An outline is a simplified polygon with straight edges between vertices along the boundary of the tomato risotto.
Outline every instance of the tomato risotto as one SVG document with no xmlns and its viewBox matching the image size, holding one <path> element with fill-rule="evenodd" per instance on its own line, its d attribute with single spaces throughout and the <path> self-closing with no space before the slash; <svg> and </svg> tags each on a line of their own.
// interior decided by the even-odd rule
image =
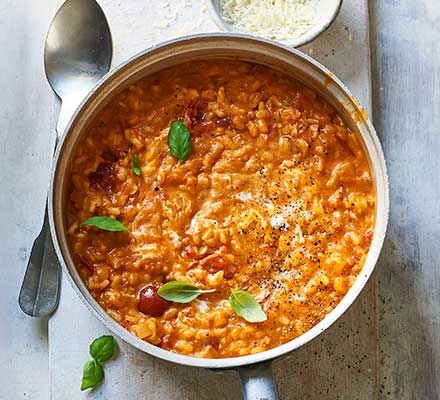
<svg viewBox="0 0 440 400">
<path fill-rule="evenodd" d="M 209 358 L 232 357 L 264 351 L 296 338 L 321 321 L 342 299 L 362 269 L 371 243 L 374 226 L 375 198 L 373 178 L 366 154 L 359 140 L 330 105 L 310 89 L 265 67 L 248 63 L 217 60 L 194 62 L 167 69 L 139 81 L 118 95 L 97 116 L 78 148 L 72 164 L 67 216 L 69 241 L 75 263 L 89 291 L 111 317 L 135 335 L 164 349 L 183 354 Z M 197 293 L 188 302 L 172 301 L 160 294 L 160 288 L 173 281 L 189 283 L 206 293 Z M 124 228 L 114 229 L 82 222 L 96 216 L 107 217 Z M 238 290 L 248 297 L 232 302 L 229 297 Z M 252 319 L 252 309 L 265 317 Z"/>
</svg>

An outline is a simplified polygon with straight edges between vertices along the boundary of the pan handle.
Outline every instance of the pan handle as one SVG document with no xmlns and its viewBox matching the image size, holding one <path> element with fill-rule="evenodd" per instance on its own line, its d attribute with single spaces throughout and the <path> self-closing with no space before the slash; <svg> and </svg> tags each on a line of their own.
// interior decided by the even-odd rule
<svg viewBox="0 0 440 400">
<path fill-rule="evenodd" d="M 244 400 L 279 400 L 275 381 L 273 375 L 272 367 L 271 363 L 262 363 L 258 364 L 237 368 L 241 381 Z"/>
</svg>

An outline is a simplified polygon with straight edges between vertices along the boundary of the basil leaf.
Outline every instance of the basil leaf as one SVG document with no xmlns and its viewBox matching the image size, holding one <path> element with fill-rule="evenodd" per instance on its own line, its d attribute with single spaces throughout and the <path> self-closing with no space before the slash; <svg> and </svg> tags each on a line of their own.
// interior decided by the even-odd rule
<svg viewBox="0 0 440 400">
<path fill-rule="evenodd" d="M 139 157 L 138 155 L 134 155 L 132 165 L 133 165 L 132 169 L 134 173 L 138 176 L 141 176 L 140 162 Z"/>
<path fill-rule="evenodd" d="M 106 336 L 104 335 L 94 340 L 91 344 L 89 349 L 91 357 L 100 363 L 107 361 L 114 355 L 116 347 L 116 342 L 113 336 Z"/>
<path fill-rule="evenodd" d="M 190 132 L 183 122 L 179 121 L 174 121 L 171 125 L 170 129 L 168 133 L 168 143 L 170 150 L 171 154 L 179 160 L 179 163 L 181 163 L 187 159 L 191 153 L 192 149 L 191 139 L 190 136 Z"/>
<path fill-rule="evenodd" d="M 104 372 L 102 366 L 94 359 L 89 361 L 84 365 L 83 370 L 83 376 L 81 386 L 81 391 L 94 387 L 103 381 L 104 377 Z"/>
<path fill-rule="evenodd" d="M 229 300 L 231 306 L 235 313 L 249 322 L 262 322 L 268 319 L 261 306 L 251 294 L 245 291 L 241 290 L 232 290 Z"/>
<path fill-rule="evenodd" d="M 191 284 L 186 282 L 176 281 L 170 281 L 159 288 L 157 294 L 162 298 L 168 301 L 171 301 L 179 303 L 188 303 L 197 298 L 200 294 L 205 293 L 211 293 L 215 291 L 215 289 L 203 290 Z"/>
<path fill-rule="evenodd" d="M 84 226 L 89 226 L 96 227 L 102 230 L 115 232 L 118 231 L 128 231 L 128 229 L 119 221 L 111 217 L 103 216 L 94 216 L 84 221 L 79 225 Z"/>
</svg>

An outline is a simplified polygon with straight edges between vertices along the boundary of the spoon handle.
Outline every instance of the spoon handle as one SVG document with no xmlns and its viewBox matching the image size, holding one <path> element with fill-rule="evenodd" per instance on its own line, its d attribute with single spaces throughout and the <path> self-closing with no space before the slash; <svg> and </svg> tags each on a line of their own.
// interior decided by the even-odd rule
<svg viewBox="0 0 440 400">
<path fill-rule="evenodd" d="M 33 244 L 19 296 L 19 305 L 23 312 L 30 316 L 37 317 L 45 317 L 51 315 L 56 309 L 59 302 L 61 279 L 61 270 L 53 244 L 50 232 L 47 201 L 43 225 L 39 234 Z M 74 98 L 64 99 L 63 98 L 57 125 L 57 142 L 60 135 L 64 132 L 70 118 L 79 102 L 80 96 Z"/>
<path fill-rule="evenodd" d="M 47 205 L 46 203 L 45 215 L 42 229 L 33 244 L 31 253 L 22 285 L 19 296 L 19 305 L 23 312 L 30 316 L 37 317 L 43 317 L 51 315 L 57 307 L 59 301 L 60 287 L 60 268 L 51 237 L 49 226 Z"/>
<path fill-rule="evenodd" d="M 57 133 L 57 143 L 62 134 L 66 131 L 67 126 L 75 111 L 78 107 L 81 102 L 85 97 L 90 89 L 91 88 L 78 88 L 75 93 L 61 98 L 61 106 L 60 110 L 56 129 Z"/>
</svg>

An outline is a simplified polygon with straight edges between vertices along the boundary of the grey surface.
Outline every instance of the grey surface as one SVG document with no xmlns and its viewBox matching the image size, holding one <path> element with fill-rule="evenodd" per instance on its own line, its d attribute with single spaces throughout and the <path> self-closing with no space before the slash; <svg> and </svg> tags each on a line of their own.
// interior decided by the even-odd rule
<svg viewBox="0 0 440 400">
<path fill-rule="evenodd" d="M 391 211 L 388 235 L 379 270 L 380 293 L 379 302 L 379 385 L 380 397 L 386 399 L 440 399 L 440 265 L 439 260 L 440 238 L 440 54 L 440 2 L 436 0 L 375 0 L 370 3 L 372 28 L 374 106 L 375 124 L 380 133 L 388 165 L 391 188 Z"/>
<path fill-rule="evenodd" d="M 374 119 L 386 153 L 391 184 L 391 218 L 387 242 L 378 269 L 380 296 L 376 294 L 375 280 L 347 315 L 328 335 L 311 343 L 290 359 L 278 363 L 275 368 L 282 399 L 368 400 L 372 399 L 433 400 L 440 398 L 440 356 L 439 351 L 440 323 L 440 273 L 438 262 L 440 227 L 440 186 L 438 182 L 439 161 L 440 91 L 440 2 L 436 0 L 370 0 Z M 237 377 L 228 374 L 219 375 L 203 370 L 184 368 L 160 362 L 122 345 L 120 357 L 109 364 L 105 386 L 90 395 L 81 396 L 77 388 L 82 362 L 86 362 L 88 341 L 105 331 L 85 309 L 65 301 L 62 315 L 74 322 L 63 330 L 54 320 L 50 327 L 64 338 L 65 347 L 54 348 L 50 342 L 51 385 L 49 386 L 49 366 L 46 321 L 36 321 L 22 315 L 17 307 L 17 294 L 32 240 L 40 228 L 51 155 L 51 146 L 55 137 L 52 114 L 53 99 L 41 68 L 44 36 L 55 7 L 56 0 L 2 0 L 0 4 L 0 89 L 0 178 L 1 246 L 2 274 L 0 282 L 0 370 L 0 399 L 48 399 L 49 387 L 53 399 L 115 399 L 114 393 L 127 393 L 127 389 L 137 385 L 137 392 L 130 399 L 240 399 L 240 389 Z M 104 8 L 111 9 L 110 22 L 114 37 L 129 37 L 128 41 L 115 43 L 115 54 L 120 59 L 158 40 L 157 33 L 141 36 L 132 34 L 157 23 L 148 0 L 132 0 L 124 2 L 100 1 Z M 333 65 L 332 48 L 325 51 L 315 48 L 312 54 L 329 66 L 351 86 L 365 104 L 369 86 L 364 76 L 365 59 L 353 56 L 353 48 L 335 52 L 349 68 L 344 76 Z M 197 20 L 177 20 L 179 33 L 204 30 L 204 25 Z M 347 12 L 340 16 L 341 30 L 355 16 Z M 354 25 L 353 42 L 358 39 L 363 27 Z M 345 0 L 345 5 L 358 6 L 361 0 Z M 137 375 L 126 373 L 130 368 L 137 368 Z M 111 382 L 114 386 L 112 392 L 107 391 Z"/>
<path fill-rule="evenodd" d="M 32 0 L 0 0 L 0 206 L 1 219 L 0 238 L 0 393 L 0 400 L 31 399 L 47 399 L 49 390 L 48 383 L 48 365 L 47 320 L 32 319 L 24 315 L 18 307 L 18 294 L 31 244 L 40 229 L 44 213 L 44 201 L 48 184 L 48 175 L 55 133 L 51 131 L 53 96 L 44 78 L 42 54 L 47 27 L 55 6 L 55 0 L 36 1 Z"/>
</svg>

